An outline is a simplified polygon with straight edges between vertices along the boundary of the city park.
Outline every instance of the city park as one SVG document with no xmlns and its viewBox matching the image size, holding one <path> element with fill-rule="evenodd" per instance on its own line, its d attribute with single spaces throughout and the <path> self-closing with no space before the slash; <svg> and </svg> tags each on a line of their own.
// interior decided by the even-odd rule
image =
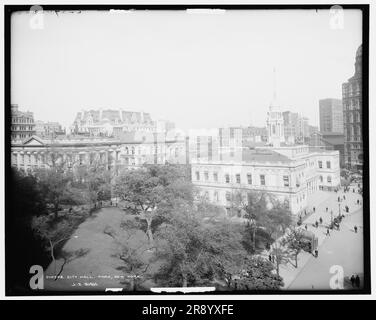
<svg viewBox="0 0 376 320">
<path fill-rule="evenodd" d="M 233 197 L 232 205 L 234 214 L 228 214 L 225 209 L 206 201 L 191 184 L 187 167 L 177 165 L 149 165 L 137 170 L 126 170 L 114 173 L 95 163 L 88 166 L 80 166 L 74 173 L 55 163 L 48 169 L 40 169 L 28 174 L 14 170 L 12 179 L 12 214 L 8 241 L 15 245 L 10 257 L 12 265 L 11 279 L 19 290 L 29 291 L 30 265 L 40 265 L 44 268 L 44 289 L 51 291 L 66 291 L 85 290 L 104 291 L 112 287 L 126 291 L 149 291 L 154 287 L 205 287 L 210 286 L 222 291 L 297 290 L 356 289 L 350 279 L 353 274 L 363 279 L 363 240 L 362 181 L 351 179 L 351 174 L 344 177 L 341 188 L 334 191 L 319 191 L 311 197 L 308 207 L 299 217 L 292 216 L 285 205 L 278 202 L 270 195 L 257 192 L 248 193 L 245 199 L 240 192 Z M 342 267 L 343 278 L 333 287 L 331 280 L 333 265 Z M 242 211 L 242 218 L 237 217 Z"/>
</svg>

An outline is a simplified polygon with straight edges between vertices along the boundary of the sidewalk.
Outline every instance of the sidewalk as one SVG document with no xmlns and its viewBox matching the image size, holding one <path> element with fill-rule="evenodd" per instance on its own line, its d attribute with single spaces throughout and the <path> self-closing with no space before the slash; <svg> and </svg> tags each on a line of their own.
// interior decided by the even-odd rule
<svg viewBox="0 0 376 320">
<path fill-rule="evenodd" d="M 339 207 L 341 210 L 341 214 L 348 216 L 363 207 L 356 203 L 358 199 L 362 202 L 362 196 L 357 192 L 358 188 L 353 184 L 350 189 L 350 192 L 344 193 L 342 188 L 339 192 L 319 191 L 310 197 L 308 205 L 308 210 L 311 211 L 315 206 L 315 212 L 311 213 L 303 222 L 302 229 L 307 225 L 307 229 L 315 234 L 318 239 L 318 251 L 327 238 L 326 233 L 327 227 L 331 221 L 331 211 L 333 211 L 333 218 L 339 215 Z M 295 278 L 296 278 L 311 258 L 315 259 L 312 254 L 302 251 L 298 257 L 298 268 L 289 263 L 281 265 L 279 272 L 284 281 L 284 285 L 283 289 L 287 289 Z M 317 220 L 319 222 L 320 216 L 324 223 L 317 228 L 314 225 Z M 269 252 L 265 250 L 261 255 L 265 258 L 268 259 Z M 349 208 L 349 213 L 344 212 L 346 204 Z M 341 202 L 338 202 L 338 197 L 341 197 Z M 335 230 L 330 230 L 330 232 L 339 232 Z M 358 228 L 362 227 L 362 225 L 357 224 Z M 355 187 L 355 193 L 351 190 Z M 344 201 L 343 199 L 344 194 L 346 199 Z M 328 212 L 325 211 L 328 206 Z"/>
</svg>

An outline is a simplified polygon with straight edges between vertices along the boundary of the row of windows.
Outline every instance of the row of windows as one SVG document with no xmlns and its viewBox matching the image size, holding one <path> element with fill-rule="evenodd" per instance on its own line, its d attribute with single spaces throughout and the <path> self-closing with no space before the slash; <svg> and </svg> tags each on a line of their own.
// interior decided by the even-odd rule
<svg viewBox="0 0 376 320">
<path fill-rule="evenodd" d="M 20 134 L 20 133 L 16 134 L 13 134 L 11 135 L 12 139 L 23 139 L 29 137 L 31 137 L 31 134 L 23 133 Z"/>
<path fill-rule="evenodd" d="M 332 182 L 332 177 L 331 176 L 327 176 L 327 182 L 330 183 Z M 322 183 L 324 179 L 323 176 L 320 176 L 320 182 Z"/>
<path fill-rule="evenodd" d="M 285 187 L 289 187 L 290 185 L 290 181 L 289 176 L 285 175 L 284 177 L 283 175 L 283 183 Z M 262 175 L 259 175 L 260 181 L 260 185 L 266 185 L 266 177 L 264 174 L 260 174 Z M 254 184 L 253 183 L 252 178 L 252 174 L 247 174 L 247 183 L 250 185 Z M 240 173 L 235 175 L 235 180 L 237 184 L 241 184 L 241 177 Z M 204 175 L 204 181 L 209 181 L 209 172 L 205 170 Z M 218 182 L 218 173 L 214 171 L 213 176 L 213 180 L 214 182 Z M 230 176 L 229 174 L 225 174 L 225 183 L 229 184 L 230 182 Z M 196 181 L 200 181 L 200 171 L 195 171 Z"/>
<path fill-rule="evenodd" d="M 30 130 L 28 131 L 33 131 L 34 129 L 34 127 L 32 126 L 11 126 L 11 130 L 14 131 L 18 131 L 18 130 L 23 131 Z"/>
<path fill-rule="evenodd" d="M 34 122 L 33 118 L 17 117 L 12 117 L 12 123 L 34 123 Z"/>
<path fill-rule="evenodd" d="M 326 161 L 326 168 L 330 169 L 331 167 L 331 162 L 330 161 Z M 318 161 L 318 164 L 319 168 L 323 168 L 323 162 L 322 161 Z"/>
</svg>

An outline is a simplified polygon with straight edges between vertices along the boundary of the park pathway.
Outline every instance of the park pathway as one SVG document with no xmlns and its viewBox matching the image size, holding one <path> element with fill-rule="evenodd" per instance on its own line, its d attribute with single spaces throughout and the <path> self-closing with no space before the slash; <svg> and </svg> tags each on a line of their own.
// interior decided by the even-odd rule
<svg viewBox="0 0 376 320">
<path fill-rule="evenodd" d="M 125 212 L 113 206 L 109 208 L 103 208 L 94 214 L 79 226 L 73 235 L 64 245 L 63 250 L 71 254 L 72 256 L 71 260 L 66 263 L 59 279 L 53 280 L 54 268 L 52 262 L 46 271 L 45 289 L 50 290 L 62 290 L 66 291 L 75 290 L 99 290 L 103 291 L 107 288 L 122 287 L 121 282 L 125 280 L 122 271 L 116 270 L 119 265 L 119 259 L 113 256 L 116 252 L 116 245 L 111 237 L 103 232 L 105 228 L 110 227 L 115 231 L 119 231 L 120 225 L 125 216 Z M 57 263 L 59 269 L 63 262 L 61 258 Z"/>
</svg>

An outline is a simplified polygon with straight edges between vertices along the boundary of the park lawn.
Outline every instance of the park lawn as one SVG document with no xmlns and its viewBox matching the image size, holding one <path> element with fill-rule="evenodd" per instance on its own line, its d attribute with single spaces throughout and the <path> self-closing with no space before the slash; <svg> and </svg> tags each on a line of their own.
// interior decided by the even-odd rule
<svg viewBox="0 0 376 320">
<path fill-rule="evenodd" d="M 135 216 L 131 215 L 116 207 L 110 207 L 108 208 L 103 208 L 96 212 L 84 222 L 80 224 L 73 235 L 64 245 L 63 250 L 69 254 L 69 259 L 64 265 L 64 267 L 58 279 L 54 278 L 55 270 L 54 264 L 50 264 L 45 273 L 45 289 L 53 291 L 57 290 L 62 291 L 82 290 L 97 291 L 103 291 L 107 288 L 122 288 L 125 290 L 129 289 L 129 275 L 118 268 L 124 265 L 121 259 L 116 255 L 119 251 L 119 243 L 112 237 L 103 231 L 110 230 L 112 234 L 115 234 L 117 239 L 127 238 L 131 248 L 140 248 L 142 261 L 146 263 L 150 262 L 148 273 L 153 274 L 159 269 L 160 261 L 152 261 L 153 251 L 146 250 L 148 241 L 147 235 L 139 229 L 125 230 L 120 227 L 123 221 L 135 219 Z M 148 280 L 141 284 L 145 291 L 155 285 L 152 280 Z M 57 263 L 56 270 L 59 270 L 64 261 L 63 259 L 59 259 Z"/>
</svg>

